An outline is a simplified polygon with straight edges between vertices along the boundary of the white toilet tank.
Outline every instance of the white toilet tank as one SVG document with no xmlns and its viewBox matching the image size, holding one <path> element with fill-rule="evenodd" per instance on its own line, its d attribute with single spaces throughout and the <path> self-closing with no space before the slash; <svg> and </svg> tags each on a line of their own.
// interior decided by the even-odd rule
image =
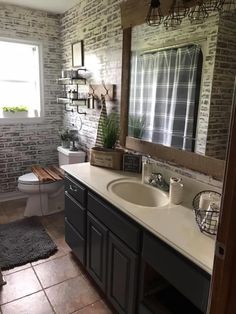
<svg viewBox="0 0 236 314">
<path fill-rule="evenodd" d="M 85 162 L 86 153 L 82 151 L 71 151 L 60 146 L 60 147 L 57 148 L 59 157 L 59 166 L 70 164 L 80 163 Z"/>
</svg>

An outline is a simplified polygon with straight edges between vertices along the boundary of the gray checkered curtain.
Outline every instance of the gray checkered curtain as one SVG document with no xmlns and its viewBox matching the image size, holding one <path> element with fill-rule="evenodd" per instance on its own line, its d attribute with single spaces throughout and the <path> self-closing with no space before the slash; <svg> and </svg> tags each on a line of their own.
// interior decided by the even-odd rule
<svg viewBox="0 0 236 314">
<path fill-rule="evenodd" d="M 130 91 L 129 114 L 133 117 L 140 118 L 145 117 L 145 123 L 144 132 L 142 138 L 145 140 L 185 150 L 194 150 L 194 140 L 196 129 L 196 122 L 198 107 L 200 87 L 200 82 L 202 66 L 202 54 L 199 45 L 192 45 L 173 49 L 164 50 L 153 53 L 145 53 L 143 54 L 133 53 L 131 63 L 131 78 Z"/>
</svg>

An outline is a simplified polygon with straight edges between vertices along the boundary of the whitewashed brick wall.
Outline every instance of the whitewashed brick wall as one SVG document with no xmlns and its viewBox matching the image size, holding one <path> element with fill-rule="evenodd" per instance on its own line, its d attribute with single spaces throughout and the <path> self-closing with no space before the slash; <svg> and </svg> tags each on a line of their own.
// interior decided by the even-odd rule
<svg viewBox="0 0 236 314">
<path fill-rule="evenodd" d="M 218 132 L 222 138 L 219 144 L 212 134 L 216 130 L 211 125 L 208 131 L 208 122 L 215 125 L 215 118 L 217 114 L 213 106 L 217 106 L 218 100 L 215 98 L 224 91 L 219 89 L 219 85 L 225 85 L 223 79 L 217 82 L 216 76 L 218 63 L 214 69 L 215 63 L 220 58 L 220 41 L 218 42 L 217 36 L 220 35 L 225 27 L 221 26 L 222 31 L 219 32 L 219 14 L 213 14 L 203 24 L 197 25 L 191 25 L 187 17 L 185 18 L 179 30 L 170 30 L 166 31 L 163 26 L 153 28 L 143 25 L 134 27 L 132 34 L 133 38 L 132 43 L 133 48 L 143 48 L 164 47 L 185 42 L 197 42 L 205 39 L 206 43 L 205 48 L 205 57 L 203 69 L 203 77 L 198 119 L 196 152 L 204 155 L 206 154 L 219 158 L 224 159 L 226 146 L 227 126 L 229 123 L 229 112 L 230 106 L 227 105 L 227 113 L 224 114 L 224 124 Z M 112 0 L 104 0 L 94 1 L 82 0 L 78 5 L 64 14 L 61 20 L 62 36 L 62 44 L 63 68 L 71 68 L 71 43 L 84 39 L 85 55 L 85 66 L 93 71 L 94 77 L 94 81 L 99 83 L 103 80 L 108 83 L 117 84 L 117 103 L 119 108 L 121 76 L 121 57 L 122 35 L 119 6 L 120 1 Z M 83 123 L 83 127 L 80 133 L 80 143 L 83 148 L 87 150 L 94 145 L 99 115 L 99 111 L 87 110 L 87 116 L 81 116 Z M 64 116 L 64 125 L 73 127 L 77 114 L 66 113 Z M 217 87 L 213 88 L 214 94 L 212 94 L 212 85 L 213 77 L 215 77 L 214 83 Z M 225 24 L 221 21 L 221 25 Z M 226 62 L 230 63 L 230 59 Z M 217 41 L 219 45 L 217 48 Z"/>
<path fill-rule="evenodd" d="M 50 164 L 57 163 L 57 153 L 56 148 L 59 143 L 58 130 L 63 124 L 70 127 L 77 123 L 78 113 L 64 113 L 62 105 L 58 105 L 56 100 L 60 93 L 60 89 L 56 81 L 60 74 L 61 68 L 71 68 L 71 44 L 80 40 L 84 40 L 85 52 L 85 66 L 93 72 L 93 82 L 99 83 L 103 80 L 107 83 L 116 85 L 116 98 L 114 102 L 108 104 L 108 109 L 120 109 L 120 97 L 122 50 L 122 34 L 119 4 L 121 0 L 81 0 L 79 4 L 61 16 L 51 14 L 41 11 L 32 10 L 19 7 L 0 4 L 0 36 L 15 38 L 41 40 L 43 43 L 45 122 L 41 124 L 29 125 L 0 125 L 0 192 L 7 192 L 16 190 L 18 177 L 29 170 L 33 164 Z M 87 115 L 81 117 L 83 124 L 79 139 L 82 147 L 87 150 L 95 144 L 98 121 L 100 110 L 86 109 Z M 217 17 L 215 16 L 206 23 L 211 23 L 210 35 L 211 40 L 208 59 L 209 66 L 214 63 L 216 45 L 217 25 Z M 209 94 L 211 90 L 210 82 L 212 77 L 211 72 L 204 90 L 205 99 L 201 102 L 201 106 L 207 108 L 207 113 L 200 116 L 202 125 L 205 125 L 209 117 Z M 178 38 L 182 39 L 187 36 L 192 39 L 192 33 L 197 29 L 189 25 L 187 32 L 177 33 L 169 30 L 169 35 L 178 33 Z M 199 33 L 202 28 L 207 33 L 207 24 L 199 26 Z M 206 140 L 207 132 L 202 133 L 202 144 Z M 150 32 L 155 30 L 150 28 Z"/>
<path fill-rule="evenodd" d="M 236 13 L 234 16 L 220 19 L 218 37 L 217 48 L 215 60 L 215 65 L 213 81 L 213 85 L 211 101 L 209 121 L 209 127 L 207 137 L 207 144 L 206 155 L 221 159 L 225 159 L 225 155 L 228 141 L 229 123 L 231 114 L 233 90 L 236 76 Z"/>
<path fill-rule="evenodd" d="M 119 0 L 82 0 L 79 4 L 64 14 L 61 20 L 62 50 L 63 68 L 71 69 L 71 44 L 77 41 L 84 40 L 85 60 L 85 65 L 93 74 L 92 82 L 100 84 L 103 79 L 105 83 L 116 85 L 116 92 L 117 96 L 114 102 L 108 104 L 108 109 L 115 109 L 119 110 L 121 75 L 122 47 L 122 36 Z M 81 116 L 83 123 L 83 127 L 80 132 L 79 139 L 81 145 L 85 150 L 89 150 L 95 143 L 98 122 L 100 111 L 96 110 L 87 109 L 87 116 Z M 64 113 L 64 125 L 72 127 L 75 123 L 77 113 Z"/>
<path fill-rule="evenodd" d="M 0 37 L 38 40 L 42 42 L 43 48 L 44 95 L 45 117 L 44 123 L 36 124 L 18 124 L 0 125 L 0 193 L 13 191 L 17 189 L 17 180 L 20 175 L 30 171 L 30 167 L 35 164 L 50 165 L 58 162 L 56 148 L 59 143 L 58 130 L 62 124 L 62 108 L 56 104 L 56 100 L 59 90 L 59 88 L 56 81 L 60 74 L 61 64 L 60 22 L 59 16 L 40 11 L 32 10 L 19 7 L 0 4 Z"/>
</svg>

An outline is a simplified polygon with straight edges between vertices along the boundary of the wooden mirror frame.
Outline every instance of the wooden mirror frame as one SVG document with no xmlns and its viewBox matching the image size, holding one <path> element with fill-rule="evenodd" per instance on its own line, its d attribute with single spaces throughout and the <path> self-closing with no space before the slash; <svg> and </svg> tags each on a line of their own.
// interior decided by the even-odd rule
<svg viewBox="0 0 236 314">
<path fill-rule="evenodd" d="M 145 141 L 128 136 L 128 125 L 129 103 L 130 70 L 131 47 L 132 31 L 132 26 L 143 24 L 145 22 L 145 18 L 148 6 L 148 1 L 142 1 L 128 0 L 128 1 L 121 3 L 121 16 L 123 31 L 122 63 L 121 99 L 120 120 L 120 145 L 128 149 L 151 155 L 154 158 L 178 165 L 213 177 L 220 180 L 223 180 L 225 165 L 225 161 L 187 151 L 180 150 L 162 145 Z M 188 6 L 192 6 L 194 3 L 192 0 Z M 168 12 L 166 5 L 163 11 Z"/>
</svg>

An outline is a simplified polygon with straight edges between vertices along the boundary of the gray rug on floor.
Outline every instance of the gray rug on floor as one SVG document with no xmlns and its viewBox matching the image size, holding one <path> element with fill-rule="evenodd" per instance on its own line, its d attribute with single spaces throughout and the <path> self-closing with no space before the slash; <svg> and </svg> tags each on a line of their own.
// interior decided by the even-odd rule
<svg viewBox="0 0 236 314">
<path fill-rule="evenodd" d="M 30 262 L 49 257 L 57 251 L 57 247 L 50 237 L 47 233 L 43 226 L 40 222 L 37 217 L 30 217 L 10 223 L 0 225 L 0 267 L 4 270 L 10 269 L 14 267 L 23 265 Z"/>
</svg>

